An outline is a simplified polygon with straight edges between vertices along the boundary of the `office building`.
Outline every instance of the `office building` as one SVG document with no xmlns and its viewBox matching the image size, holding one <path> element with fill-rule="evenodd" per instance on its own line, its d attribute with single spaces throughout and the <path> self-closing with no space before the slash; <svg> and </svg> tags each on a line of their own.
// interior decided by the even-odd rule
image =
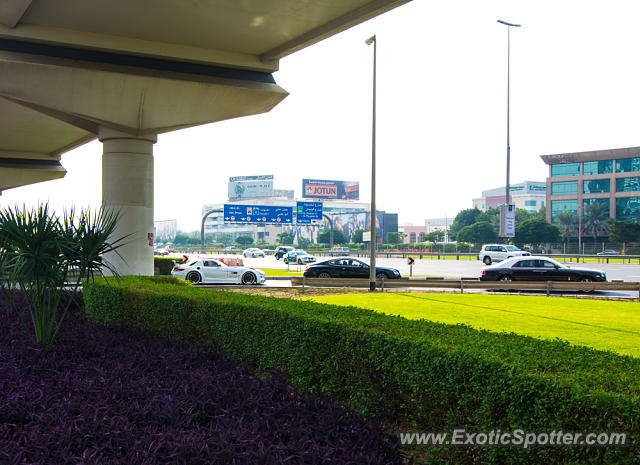
<svg viewBox="0 0 640 465">
<path fill-rule="evenodd" d="M 545 182 L 526 181 L 509 186 L 511 201 L 517 208 L 526 210 L 533 213 L 538 211 L 545 206 L 547 187 Z M 482 197 L 473 199 L 472 202 L 473 208 L 477 208 L 483 211 L 487 211 L 499 207 L 506 202 L 505 186 L 503 187 L 482 191 Z"/>
<path fill-rule="evenodd" d="M 637 220 L 640 215 L 640 147 L 545 155 L 540 156 L 549 167 L 549 176 L 547 180 L 547 220 L 554 222 L 557 215 L 563 211 L 569 211 L 582 218 L 591 204 L 602 204 L 602 219 L 611 218 L 619 220 Z"/>
</svg>

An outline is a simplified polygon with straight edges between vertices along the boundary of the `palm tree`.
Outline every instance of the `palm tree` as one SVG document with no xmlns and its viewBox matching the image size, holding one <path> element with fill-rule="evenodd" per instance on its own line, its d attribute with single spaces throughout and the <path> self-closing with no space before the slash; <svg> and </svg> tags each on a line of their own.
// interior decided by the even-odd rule
<svg viewBox="0 0 640 465">
<path fill-rule="evenodd" d="M 556 217 L 557 222 L 561 225 L 562 236 L 564 240 L 566 240 L 568 247 L 570 244 L 570 237 L 576 227 L 578 220 L 577 216 L 574 212 L 570 211 L 563 211 L 558 213 Z"/>
<path fill-rule="evenodd" d="M 583 225 L 585 232 L 590 232 L 594 239 L 594 252 L 596 247 L 597 238 L 598 232 L 608 233 L 608 229 L 607 220 L 609 212 L 609 208 L 606 204 L 598 202 L 594 202 L 585 207 L 583 213 L 584 214 Z"/>
</svg>

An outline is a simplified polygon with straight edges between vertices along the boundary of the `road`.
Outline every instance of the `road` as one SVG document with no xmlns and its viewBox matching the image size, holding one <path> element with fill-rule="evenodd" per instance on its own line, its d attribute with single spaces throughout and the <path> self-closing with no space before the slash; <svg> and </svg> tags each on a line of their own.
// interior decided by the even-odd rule
<svg viewBox="0 0 640 465">
<path fill-rule="evenodd" d="M 448 278 L 476 278 L 480 276 L 481 270 L 485 265 L 477 260 L 446 260 L 416 259 L 413 268 L 413 276 L 438 276 Z M 636 264 L 576 263 L 567 264 L 567 266 L 594 269 L 606 272 L 609 281 L 615 280 L 630 281 L 640 281 L 640 265 Z M 244 258 L 244 265 L 261 269 L 287 269 L 287 265 L 281 260 L 276 260 L 272 255 L 262 258 Z M 404 278 L 409 276 L 410 268 L 405 259 L 397 258 L 377 258 L 376 262 L 377 266 L 391 267 L 399 270 Z M 638 293 L 630 291 L 603 291 L 593 293 L 601 296 L 622 297 L 638 297 Z M 279 287 L 290 286 L 289 281 L 275 280 L 268 280 L 266 285 Z M 288 268 L 293 271 L 304 271 L 307 265 L 292 265 Z M 326 260 L 321 256 L 318 261 Z"/>
</svg>

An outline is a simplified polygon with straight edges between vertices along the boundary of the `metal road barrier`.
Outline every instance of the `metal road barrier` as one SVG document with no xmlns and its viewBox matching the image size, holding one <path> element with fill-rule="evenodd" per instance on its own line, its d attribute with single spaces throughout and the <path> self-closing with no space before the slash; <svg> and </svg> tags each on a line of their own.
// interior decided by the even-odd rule
<svg viewBox="0 0 640 465">
<path fill-rule="evenodd" d="M 539 290 L 546 291 L 548 297 L 552 291 L 579 291 L 588 292 L 596 290 L 604 290 L 609 291 L 616 290 L 635 291 L 639 293 L 638 299 L 640 300 L 640 283 L 616 281 L 610 282 L 584 282 L 562 281 L 531 281 L 523 282 L 513 281 L 509 282 L 497 281 L 487 281 L 460 279 L 452 280 L 442 279 L 378 279 L 375 286 L 381 289 L 388 288 L 442 288 L 459 289 L 461 293 L 470 289 L 522 290 Z M 291 277 L 291 286 L 346 287 L 369 288 L 369 279 L 348 279 Z"/>
<path fill-rule="evenodd" d="M 478 260 L 478 253 L 452 252 L 431 252 L 409 251 L 376 251 L 376 257 L 385 258 L 402 258 L 413 257 L 413 258 L 437 260 L 444 259 L 467 259 Z M 586 259 L 593 263 L 592 259 L 596 259 L 598 263 L 616 263 L 619 259 L 623 263 L 636 263 L 640 264 L 640 255 L 590 255 L 568 254 L 547 254 L 541 253 L 536 255 L 542 255 L 559 261 L 573 263 L 571 262 L 584 263 Z M 342 256 L 346 255 L 354 257 L 361 257 L 365 258 L 369 257 L 369 251 L 351 251 L 347 254 L 343 253 L 336 253 L 328 251 L 310 251 L 311 254 L 318 256 Z"/>
</svg>

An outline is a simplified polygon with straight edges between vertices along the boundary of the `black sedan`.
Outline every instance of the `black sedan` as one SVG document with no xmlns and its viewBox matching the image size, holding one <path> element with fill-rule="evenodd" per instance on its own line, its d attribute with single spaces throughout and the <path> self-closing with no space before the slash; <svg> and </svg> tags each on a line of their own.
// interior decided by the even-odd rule
<svg viewBox="0 0 640 465">
<path fill-rule="evenodd" d="M 304 272 L 304 277 L 321 278 L 369 278 L 370 270 L 370 266 L 366 263 L 354 258 L 344 258 L 340 257 L 308 266 Z M 376 277 L 387 279 L 400 279 L 401 275 L 398 269 L 382 267 L 376 267 Z"/>
<path fill-rule="evenodd" d="M 569 281 L 592 282 L 607 282 L 606 274 L 599 270 L 573 267 L 569 267 L 554 260 L 546 257 L 534 256 L 528 257 L 520 257 L 509 259 L 494 265 L 484 268 L 481 274 L 480 280 L 485 281 Z"/>
</svg>

